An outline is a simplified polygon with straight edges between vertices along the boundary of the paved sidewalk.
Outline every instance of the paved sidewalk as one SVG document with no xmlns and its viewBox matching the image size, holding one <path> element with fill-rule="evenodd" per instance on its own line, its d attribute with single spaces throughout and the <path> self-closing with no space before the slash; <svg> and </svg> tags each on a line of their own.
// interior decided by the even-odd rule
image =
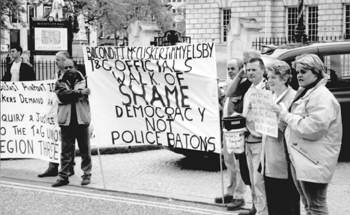
<svg viewBox="0 0 350 215">
<path fill-rule="evenodd" d="M 183 156 L 163 149 L 162 150 L 146 151 L 135 153 L 125 153 L 101 156 L 101 161 L 103 166 L 105 186 L 104 188 L 98 156 L 93 156 L 93 173 L 92 182 L 88 187 L 95 189 L 105 189 L 123 192 L 163 197 L 171 199 L 176 199 L 213 204 L 213 200 L 221 191 L 221 179 L 220 172 L 213 170 L 205 171 L 187 168 L 182 170 L 181 162 L 185 162 Z M 350 163 L 339 163 L 328 191 L 328 198 L 330 214 L 335 215 L 343 215 L 350 214 Z M 47 166 L 47 162 L 38 160 L 28 159 L 23 159 L 19 160 L 11 160 L 1 161 L 0 178 L 5 177 L 44 182 L 50 186 L 54 182 L 56 178 L 38 178 L 37 174 L 43 171 Z M 79 167 L 81 157 L 77 157 L 75 170 L 76 174 L 70 178 L 70 186 L 80 186 L 81 176 L 81 171 Z M 250 198 L 249 187 L 246 194 L 247 203 L 245 207 L 249 208 L 251 204 Z M 234 212 L 231 214 L 238 214 Z M 225 174 L 225 180 L 227 179 Z"/>
</svg>

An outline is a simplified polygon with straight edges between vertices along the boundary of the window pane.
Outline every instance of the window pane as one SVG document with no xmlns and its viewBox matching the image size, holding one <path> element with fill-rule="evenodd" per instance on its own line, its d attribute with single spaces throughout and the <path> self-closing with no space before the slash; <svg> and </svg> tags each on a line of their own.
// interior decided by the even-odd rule
<svg viewBox="0 0 350 215">
<path fill-rule="evenodd" d="M 226 42 L 227 40 L 228 27 L 230 23 L 231 15 L 231 9 L 223 9 L 223 11 L 222 16 L 223 14 L 222 21 L 223 21 L 222 26 L 223 42 Z"/>
<path fill-rule="evenodd" d="M 324 56 L 324 62 L 327 69 L 328 74 L 330 74 L 330 80 L 327 86 L 333 88 L 339 88 L 350 87 L 350 54 L 340 54 L 338 55 L 332 55 Z"/>
<path fill-rule="evenodd" d="M 312 41 L 317 41 L 318 35 L 318 7 L 316 6 L 310 6 L 308 9 L 308 32 L 309 40 Z"/>
<path fill-rule="evenodd" d="M 288 29 L 287 30 L 288 41 L 291 42 L 294 40 L 295 30 L 297 23 L 297 7 L 288 7 L 287 10 L 288 15 L 287 24 Z"/>
<path fill-rule="evenodd" d="M 345 39 L 349 39 L 350 37 L 350 5 L 345 5 Z"/>
</svg>

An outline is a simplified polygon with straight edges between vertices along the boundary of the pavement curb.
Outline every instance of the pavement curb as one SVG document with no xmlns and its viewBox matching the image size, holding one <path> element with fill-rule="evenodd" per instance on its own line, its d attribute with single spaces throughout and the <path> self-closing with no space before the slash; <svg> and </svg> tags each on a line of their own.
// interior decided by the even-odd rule
<svg viewBox="0 0 350 215">
<path fill-rule="evenodd" d="M 98 148 L 100 153 L 101 154 L 110 154 L 127 153 L 131 153 L 144 151 L 155 150 L 163 149 L 163 146 L 157 145 L 153 145 L 147 144 L 149 145 L 142 145 L 137 144 L 133 145 L 121 146 L 103 147 L 100 147 L 92 146 L 91 150 L 91 154 L 94 155 L 98 155 Z M 79 149 L 76 149 L 76 155 L 80 156 L 80 152 Z"/>
</svg>

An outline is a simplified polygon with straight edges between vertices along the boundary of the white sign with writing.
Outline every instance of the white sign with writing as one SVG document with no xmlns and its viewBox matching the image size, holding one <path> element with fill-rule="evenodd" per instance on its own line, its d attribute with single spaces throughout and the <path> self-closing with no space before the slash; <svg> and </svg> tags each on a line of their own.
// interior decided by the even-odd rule
<svg viewBox="0 0 350 215">
<path fill-rule="evenodd" d="M 90 100 L 94 130 L 97 142 L 102 145 L 154 144 L 184 149 L 211 152 L 220 152 L 220 129 L 215 51 L 213 43 L 201 43 L 184 45 L 163 47 L 118 47 L 114 46 L 88 47 L 83 48 L 88 79 L 88 86 L 91 90 Z"/>
<path fill-rule="evenodd" d="M 0 105 L 1 110 L 0 139 L 0 158 L 36 158 L 53 162 L 59 163 L 60 157 L 60 136 L 59 127 L 57 123 L 57 107 L 54 105 L 57 104 L 56 96 L 53 91 L 54 87 L 54 80 L 46 81 L 9 82 L 0 82 L 1 101 Z"/>
<path fill-rule="evenodd" d="M 255 123 L 255 129 L 262 134 L 268 135 L 273 137 L 277 137 L 278 135 L 278 120 L 277 115 L 273 110 L 272 112 L 271 106 L 273 102 L 272 92 L 267 90 L 255 90 L 250 96 L 251 100 L 251 104 L 250 102 L 252 108 L 250 113 Z"/>
<path fill-rule="evenodd" d="M 34 28 L 35 40 L 35 50 L 38 51 L 51 51 L 68 50 L 68 45 L 67 28 L 49 28 L 45 27 L 45 28 L 36 27 Z"/>
</svg>

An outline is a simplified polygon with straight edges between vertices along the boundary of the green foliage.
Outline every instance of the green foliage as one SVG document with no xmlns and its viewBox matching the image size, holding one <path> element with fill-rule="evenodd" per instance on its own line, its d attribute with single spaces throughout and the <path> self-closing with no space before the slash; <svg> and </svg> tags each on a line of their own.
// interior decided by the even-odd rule
<svg viewBox="0 0 350 215">
<path fill-rule="evenodd" d="M 7 29 L 6 20 L 8 20 L 12 13 L 13 14 L 18 14 L 22 12 L 25 12 L 25 9 L 22 3 L 21 4 L 21 0 L 1 0 L 0 3 L 0 7 L 1 9 L 0 14 L 0 28 L 3 29 Z"/>
<path fill-rule="evenodd" d="M 87 17 L 87 22 L 92 23 L 99 24 L 103 25 L 105 30 L 112 32 L 114 32 L 117 30 L 125 29 L 130 23 L 136 20 L 141 20 L 154 21 L 160 26 L 163 31 L 170 30 L 172 27 L 173 22 L 172 13 L 158 0 L 74 0 L 73 3 L 75 6 L 76 13 L 82 13 Z"/>
</svg>

